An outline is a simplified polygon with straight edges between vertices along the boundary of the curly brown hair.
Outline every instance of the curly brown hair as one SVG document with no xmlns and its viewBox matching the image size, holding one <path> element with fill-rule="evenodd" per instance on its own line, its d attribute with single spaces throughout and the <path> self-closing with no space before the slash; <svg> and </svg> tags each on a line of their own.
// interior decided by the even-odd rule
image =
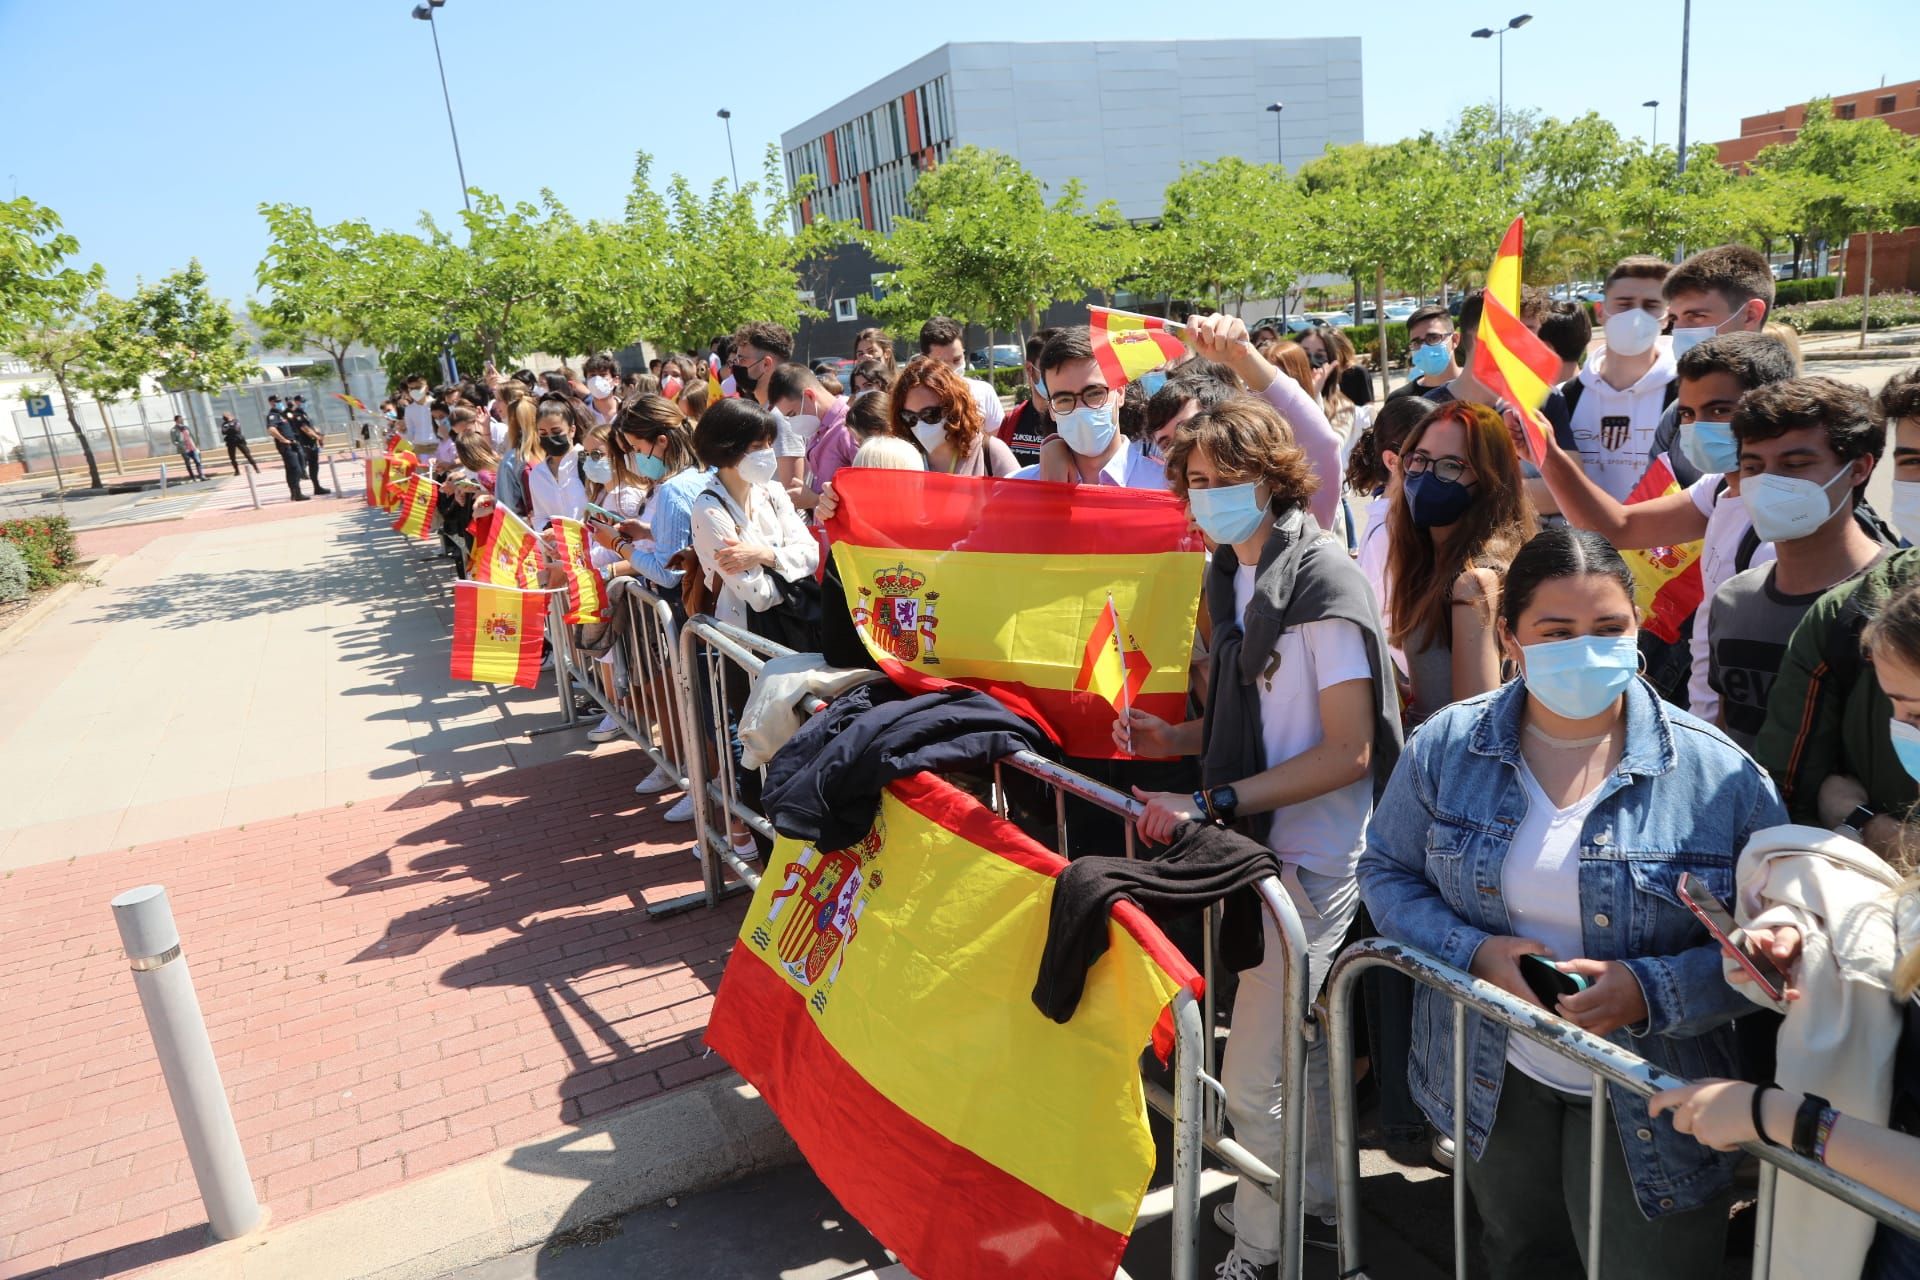
<svg viewBox="0 0 1920 1280">
<path fill-rule="evenodd" d="M 927 356 L 916 356 L 904 367 L 892 386 L 888 406 L 889 431 L 919 446 L 911 431 L 901 425 L 907 392 L 922 386 L 937 395 L 943 412 L 947 441 L 959 458 L 970 457 L 982 433 L 983 421 L 981 411 L 965 381 L 946 364 Z"/>
<path fill-rule="evenodd" d="M 1288 424 L 1266 400 L 1239 392 L 1181 424 L 1167 453 L 1166 471 L 1170 489 L 1185 501 L 1188 493 L 1187 465 L 1196 452 L 1204 452 L 1223 481 L 1236 484 L 1266 482 L 1272 491 L 1268 509 L 1277 516 L 1304 504 L 1320 485 L 1311 461 L 1296 445 Z"/>
<path fill-rule="evenodd" d="M 1451 649 L 1450 609 L 1455 581 L 1469 567 L 1492 567 L 1503 571 L 1516 552 L 1536 533 L 1537 517 L 1523 485 L 1517 453 L 1504 419 L 1490 407 L 1467 401 L 1451 401 L 1443 404 L 1406 433 L 1388 491 L 1388 567 L 1392 643 L 1404 649 Z M 1454 422 L 1466 430 L 1467 458 L 1474 475 L 1474 500 L 1443 547 L 1435 539 L 1431 529 L 1414 526 L 1405 496 L 1405 461 L 1432 428 Z"/>
<path fill-rule="evenodd" d="M 1881 389 L 1874 400 L 1874 410 L 1885 425 L 1890 428 L 1901 418 L 1920 424 L 1920 363 L 1912 367 L 1893 376 Z"/>
</svg>

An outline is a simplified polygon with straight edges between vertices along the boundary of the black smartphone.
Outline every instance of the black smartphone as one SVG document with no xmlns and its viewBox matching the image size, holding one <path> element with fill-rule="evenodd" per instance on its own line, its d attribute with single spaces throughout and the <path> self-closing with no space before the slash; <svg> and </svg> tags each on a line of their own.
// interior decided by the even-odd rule
<svg viewBox="0 0 1920 1280">
<path fill-rule="evenodd" d="M 1542 1005 L 1550 1011 L 1554 1011 L 1560 998 L 1585 989 L 1590 985 L 1585 977 L 1559 970 L 1553 961 L 1543 956 L 1529 954 L 1521 956 L 1518 963 L 1521 974 Z"/>
<path fill-rule="evenodd" d="M 1725 950 L 1771 1000 L 1781 1002 L 1789 981 L 1768 956 L 1754 953 L 1734 942 L 1731 936 L 1738 928 L 1730 912 L 1699 878 L 1690 873 L 1682 873 L 1678 885 L 1678 894 L 1682 903 L 1697 917 Z"/>
</svg>

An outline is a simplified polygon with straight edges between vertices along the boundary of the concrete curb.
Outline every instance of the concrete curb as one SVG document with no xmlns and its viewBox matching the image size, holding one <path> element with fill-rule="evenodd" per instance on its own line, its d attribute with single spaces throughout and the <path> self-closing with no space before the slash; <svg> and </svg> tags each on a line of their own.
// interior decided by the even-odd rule
<svg viewBox="0 0 1920 1280">
<path fill-rule="evenodd" d="M 449 1170 L 148 1269 L 142 1280 L 430 1280 L 449 1271 L 539 1244 L 558 1232 L 615 1213 L 710 1188 L 763 1169 L 795 1162 L 799 1154 L 758 1094 L 735 1073 L 730 1072 L 541 1140 L 477 1159 Z"/>
<path fill-rule="evenodd" d="M 1830 348 L 1803 349 L 1803 358 L 1806 362 L 1905 361 L 1920 358 L 1920 347 L 1870 347 L 1864 350 L 1857 348 Z"/>
<path fill-rule="evenodd" d="M 61 604 L 89 584 L 81 579 L 62 584 L 33 605 L 20 619 L 0 631 L 0 653 L 4 653 L 34 629 Z M 113 566 L 120 558 L 118 554 L 107 554 L 78 566 L 86 577 L 97 577 Z"/>
</svg>

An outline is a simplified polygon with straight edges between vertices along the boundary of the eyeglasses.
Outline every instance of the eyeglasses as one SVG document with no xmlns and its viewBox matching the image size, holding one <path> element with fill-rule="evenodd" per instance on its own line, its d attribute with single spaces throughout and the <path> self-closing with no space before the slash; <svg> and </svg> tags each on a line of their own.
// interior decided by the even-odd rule
<svg viewBox="0 0 1920 1280">
<path fill-rule="evenodd" d="M 910 427 L 917 423 L 931 425 L 944 421 L 945 409 L 939 404 L 917 411 L 903 408 L 897 415 L 900 425 Z"/>
<path fill-rule="evenodd" d="M 1471 466 L 1463 460 L 1450 457 L 1437 459 L 1417 451 L 1403 458 L 1402 463 L 1405 475 L 1416 476 L 1431 470 L 1436 477 L 1445 482 L 1458 483 L 1463 476 L 1471 473 Z"/>
<path fill-rule="evenodd" d="M 1440 345 L 1453 335 L 1450 331 L 1431 331 L 1421 337 L 1409 339 L 1410 346 L 1419 347 L 1427 347 Z"/>
<path fill-rule="evenodd" d="M 1073 412 L 1078 405 L 1091 409 L 1099 409 L 1107 403 L 1112 394 L 1111 388 L 1095 383 L 1076 392 L 1060 392 L 1049 395 L 1046 401 L 1055 414 L 1065 414 Z"/>
</svg>

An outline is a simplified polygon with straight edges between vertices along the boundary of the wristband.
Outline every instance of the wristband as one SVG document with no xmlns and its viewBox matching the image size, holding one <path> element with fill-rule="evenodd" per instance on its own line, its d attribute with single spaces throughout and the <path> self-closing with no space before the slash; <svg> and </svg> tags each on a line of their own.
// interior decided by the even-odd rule
<svg viewBox="0 0 1920 1280">
<path fill-rule="evenodd" d="M 1192 796 L 1192 800 L 1202 819 L 1209 822 L 1216 820 L 1208 795 L 1204 790 L 1196 790 Z"/>
<path fill-rule="evenodd" d="M 1763 1084 L 1755 1087 L 1750 1100 L 1750 1110 L 1752 1123 L 1759 1141 L 1767 1145 L 1777 1147 L 1780 1145 L 1767 1135 L 1764 1125 L 1763 1112 L 1763 1097 L 1769 1090 L 1777 1091 L 1777 1085 Z"/>
<path fill-rule="evenodd" d="M 1810 1093 L 1805 1095 L 1795 1118 L 1792 1137 L 1792 1148 L 1798 1155 L 1815 1160 L 1815 1143 L 1822 1114 L 1831 1108 L 1827 1099 Z"/>
<path fill-rule="evenodd" d="M 1817 1123 L 1815 1139 L 1813 1147 L 1813 1158 L 1823 1165 L 1827 1163 L 1827 1147 L 1840 1114 L 1835 1109 L 1828 1107 L 1822 1110 Z"/>
</svg>

